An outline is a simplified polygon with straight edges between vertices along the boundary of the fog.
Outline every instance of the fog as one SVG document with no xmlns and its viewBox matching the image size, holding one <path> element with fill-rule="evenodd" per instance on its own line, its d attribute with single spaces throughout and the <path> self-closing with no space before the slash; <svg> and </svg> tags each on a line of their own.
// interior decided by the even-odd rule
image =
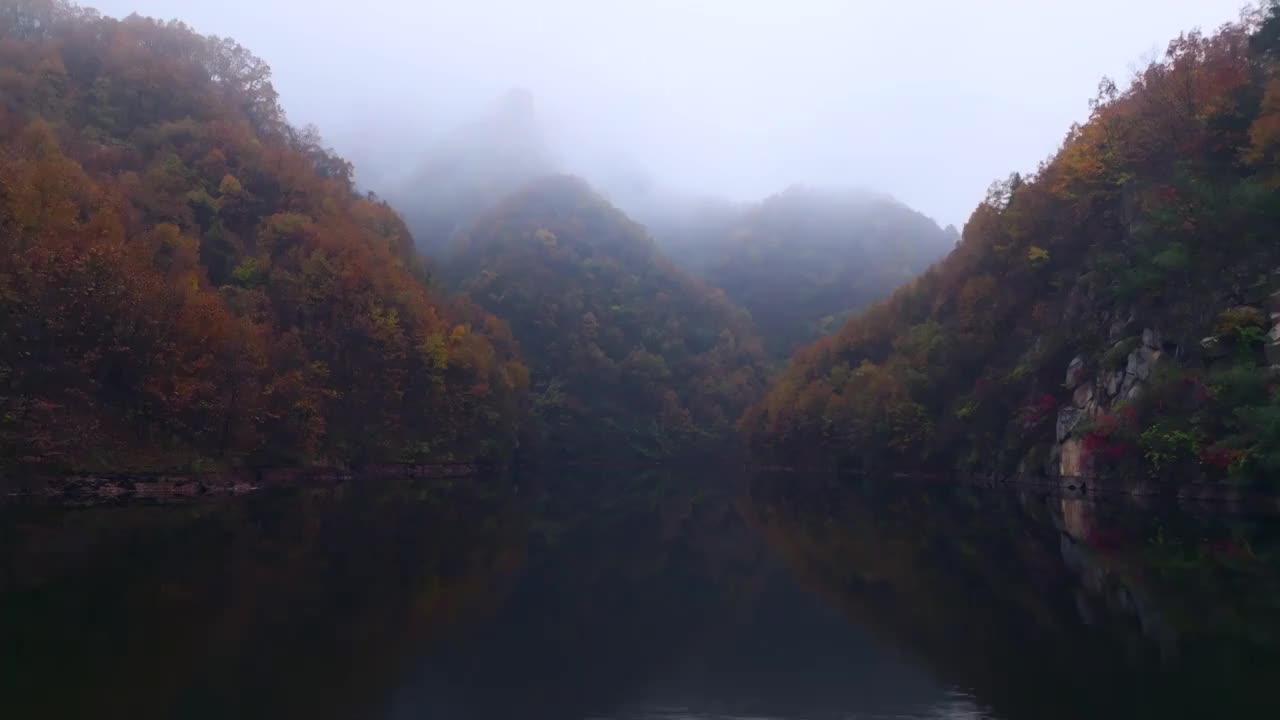
<svg viewBox="0 0 1280 720">
<path fill-rule="evenodd" d="M 1031 171 L 1057 148 L 1071 123 L 1084 120 L 1100 77 L 1127 78 L 1182 30 L 1210 29 L 1238 17 L 1242 0 L 929 0 L 901 1 L 735 0 L 460 0 L 449 2 L 410 0 L 89 0 L 84 3 L 112 16 L 139 14 L 183 20 L 200 32 L 233 37 L 272 65 L 284 106 L 294 124 L 316 124 L 335 148 L 356 162 L 361 183 L 382 192 L 411 172 L 416 158 L 432 141 L 513 86 L 529 89 L 550 142 L 572 168 L 589 176 L 617 166 L 644 173 L 666 188 L 739 200 L 757 199 L 795 183 L 832 187 L 857 186 L 885 191 L 944 223 L 962 224 L 991 181 L 1016 170 Z"/>
</svg>

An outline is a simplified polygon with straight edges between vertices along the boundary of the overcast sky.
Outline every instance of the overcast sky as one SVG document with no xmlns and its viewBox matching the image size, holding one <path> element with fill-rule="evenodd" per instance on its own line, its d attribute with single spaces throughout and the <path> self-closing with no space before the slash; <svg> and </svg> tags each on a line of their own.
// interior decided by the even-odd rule
<svg viewBox="0 0 1280 720">
<path fill-rule="evenodd" d="M 295 124 L 316 123 L 340 152 L 375 167 L 365 178 L 407 171 L 415 150 L 513 85 L 532 91 L 540 117 L 576 158 L 604 149 L 644 166 L 658 181 L 686 190 L 749 201 L 793 184 L 870 187 L 888 192 L 943 222 L 962 224 L 991 181 L 1016 170 L 1029 171 L 1056 149 L 1072 121 L 1083 120 L 1101 75 L 1126 78 L 1182 30 L 1214 27 L 1238 17 L 1244 0 L 894 0 L 456 0 L 87 0 L 107 15 L 139 14 L 184 20 L 201 32 L 233 37 L 272 65 L 284 105 Z"/>
</svg>

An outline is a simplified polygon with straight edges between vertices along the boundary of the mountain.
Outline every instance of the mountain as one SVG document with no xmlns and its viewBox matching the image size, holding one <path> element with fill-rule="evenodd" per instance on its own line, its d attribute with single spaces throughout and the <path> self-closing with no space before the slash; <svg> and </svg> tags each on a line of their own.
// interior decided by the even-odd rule
<svg viewBox="0 0 1280 720">
<path fill-rule="evenodd" d="M 530 366 L 538 447 L 667 456 L 710 440 L 723 440 L 746 403 L 762 390 L 766 362 L 747 316 L 714 291 L 675 267 L 638 225 L 593 192 L 584 181 L 568 176 L 549 176 L 534 181 L 486 213 L 461 239 L 451 268 L 464 292 L 475 304 L 508 320 Z"/>
<path fill-rule="evenodd" d="M 422 160 L 410 180 L 391 195 L 393 204 L 403 212 L 409 226 L 422 249 L 433 254 L 446 254 L 457 235 L 494 204 L 532 179 L 555 170 L 553 155 L 546 142 L 535 111 L 532 94 L 515 88 L 498 100 L 492 108 L 438 141 Z"/>
<path fill-rule="evenodd" d="M 240 464 L 472 459 L 502 455 L 513 447 L 526 376 L 504 323 L 469 306 L 443 300 L 427 288 L 406 227 L 388 206 L 353 192 L 350 165 L 324 147 L 315 132 L 287 125 L 265 63 L 232 41 L 199 35 L 178 22 L 163 23 L 134 16 L 118 22 L 60 0 L 21 0 L 0 9 L 0 287 L 0 464 L 31 463 L 65 469 L 204 467 Z"/>
<path fill-rule="evenodd" d="M 1124 91 L 1104 81 L 1088 123 L 1072 128 L 1060 151 L 1034 174 L 997 183 L 966 224 L 960 246 L 940 264 L 824 339 L 799 351 L 765 399 L 746 414 L 741 424 L 757 451 L 792 463 L 869 467 L 889 464 L 998 473 L 1037 472 L 1186 481 L 1195 478 L 1265 482 L 1280 477 L 1280 400 L 1275 379 L 1280 371 L 1280 247 L 1274 238 L 1280 211 L 1280 17 L 1274 4 L 1267 14 L 1226 26 L 1214 35 L 1183 34 Z"/>
<path fill-rule="evenodd" d="M 709 238 L 691 259 L 700 262 L 700 273 L 710 283 L 723 289 L 731 300 L 748 310 L 772 355 L 785 358 L 796 348 L 838 328 L 851 314 L 889 295 L 897 287 L 921 273 L 955 246 L 957 237 L 923 215 L 890 198 L 868 193 L 849 192 L 841 193 L 795 187 L 748 208 L 718 236 Z M 705 226 L 718 217 L 705 205 L 700 217 Z"/>
</svg>

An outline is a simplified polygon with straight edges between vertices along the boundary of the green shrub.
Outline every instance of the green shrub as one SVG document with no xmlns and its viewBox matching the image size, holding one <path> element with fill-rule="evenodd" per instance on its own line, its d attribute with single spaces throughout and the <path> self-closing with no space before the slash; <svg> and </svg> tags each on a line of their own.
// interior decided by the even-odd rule
<svg viewBox="0 0 1280 720">
<path fill-rule="evenodd" d="M 1266 397 L 1266 378 L 1264 372 L 1252 363 L 1244 362 L 1236 362 L 1229 366 L 1215 371 L 1210 375 L 1210 385 L 1214 396 L 1218 402 L 1228 407 L 1241 407 L 1255 404 Z"/>
<path fill-rule="evenodd" d="M 1280 404 L 1273 397 L 1269 405 L 1237 408 L 1235 414 L 1241 425 L 1243 431 L 1253 440 L 1243 461 L 1244 471 L 1250 476 L 1267 481 L 1273 485 L 1280 485 Z"/>
<path fill-rule="evenodd" d="M 1200 440 L 1192 431 L 1171 427 L 1164 423 L 1158 423 L 1144 430 L 1139 438 L 1140 445 L 1154 472 L 1159 472 L 1186 467 L 1198 461 L 1200 449 Z"/>
</svg>

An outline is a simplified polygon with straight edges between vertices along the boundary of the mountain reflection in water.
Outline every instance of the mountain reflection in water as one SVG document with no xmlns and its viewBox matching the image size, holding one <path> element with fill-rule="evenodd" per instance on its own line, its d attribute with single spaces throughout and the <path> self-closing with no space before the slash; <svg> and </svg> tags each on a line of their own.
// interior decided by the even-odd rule
<svg viewBox="0 0 1280 720">
<path fill-rule="evenodd" d="M 703 718 L 1005 718 L 1280 717 L 1280 524 L 1274 518 L 1136 507 L 1048 495 L 792 475 L 745 475 L 735 468 L 694 470 L 568 471 L 510 479 L 390 480 L 384 478 L 171 504 L 65 507 L 25 502 L 0 507 L 0 715 L 7 717 L 308 717 L 457 720 Z"/>
</svg>

